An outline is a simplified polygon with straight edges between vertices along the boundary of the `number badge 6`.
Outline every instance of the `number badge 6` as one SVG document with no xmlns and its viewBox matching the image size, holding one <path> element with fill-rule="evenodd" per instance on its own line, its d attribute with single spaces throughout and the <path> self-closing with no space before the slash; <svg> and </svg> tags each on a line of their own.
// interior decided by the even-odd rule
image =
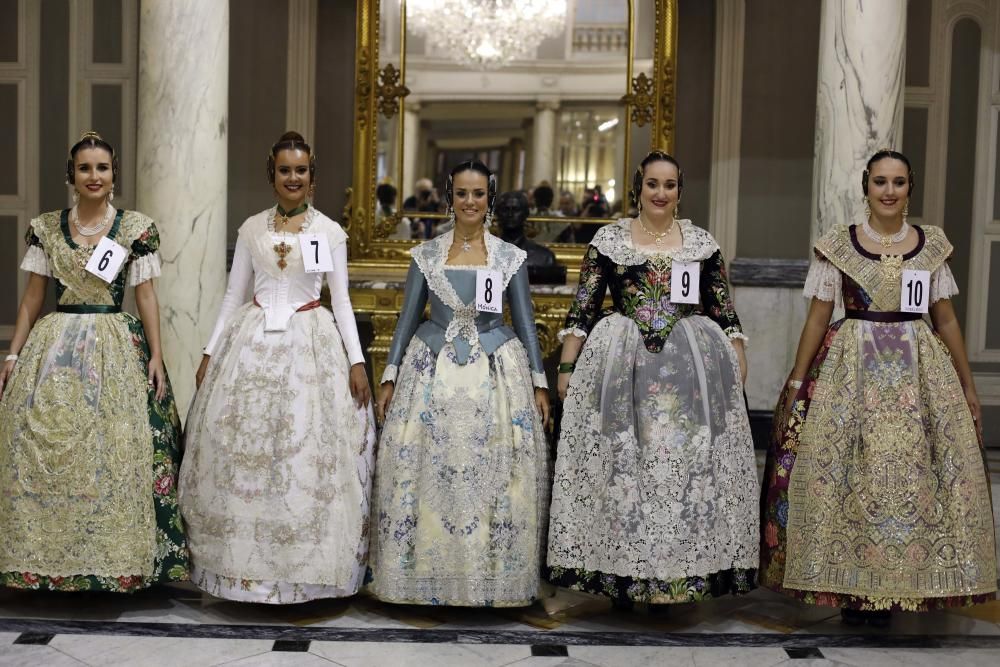
<svg viewBox="0 0 1000 667">
<path fill-rule="evenodd" d="M 84 269 L 107 283 L 111 283 L 116 277 L 122 265 L 127 258 L 128 252 L 123 246 L 105 236 L 97 245 Z"/>
</svg>

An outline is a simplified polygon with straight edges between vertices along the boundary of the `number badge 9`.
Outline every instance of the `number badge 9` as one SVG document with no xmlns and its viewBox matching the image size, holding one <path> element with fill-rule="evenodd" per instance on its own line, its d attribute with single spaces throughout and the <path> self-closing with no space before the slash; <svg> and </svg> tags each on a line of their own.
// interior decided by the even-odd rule
<svg viewBox="0 0 1000 667">
<path fill-rule="evenodd" d="M 502 313 L 503 280 L 501 271 L 489 270 L 477 270 L 476 279 L 476 309 L 481 312 Z"/>
<path fill-rule="evenodd" d="M 111 283 L 116 277 L 121 267 L 128 255 L 128 251 L 122 246 L 108 237 L 103 237 L 91 255 L 84 269 L 107 283 Z"/>
<path fill-rule="evenodd" d="M 670 301 L 674 303 L 693 304 L 699 303 L 700 283 L 700 262 L 685 262 L 673 261 L 671 265 L 671 288 Z"/>
</svg>

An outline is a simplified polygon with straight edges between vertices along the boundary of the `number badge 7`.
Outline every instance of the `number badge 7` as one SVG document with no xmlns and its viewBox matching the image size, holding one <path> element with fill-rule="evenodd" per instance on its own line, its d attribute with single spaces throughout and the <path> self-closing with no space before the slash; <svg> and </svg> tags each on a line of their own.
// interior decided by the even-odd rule
<svg viewBox="0 0 1000 667">
<path fill-rule="evenodd" d="M 300 234 L 299 239 L 303 260 L 304 269 L 305 273 L 323 273 L 333 271 L 333 263 L 328 238 L 325 234 Z"/>
</svg>

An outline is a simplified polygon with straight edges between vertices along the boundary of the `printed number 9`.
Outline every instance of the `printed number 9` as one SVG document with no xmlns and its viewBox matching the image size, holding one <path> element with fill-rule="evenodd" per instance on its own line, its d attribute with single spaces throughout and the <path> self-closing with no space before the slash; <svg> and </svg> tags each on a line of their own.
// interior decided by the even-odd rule
<svg viewBox="0 0 1000 667">
<path fill-rule="evenodd" d="M 689 294 L 690 288 L 690 275 L 687 271 L 683 271 L 681 279 L 682 291 L 682 296 L 686 298 Z"/>
</svg>

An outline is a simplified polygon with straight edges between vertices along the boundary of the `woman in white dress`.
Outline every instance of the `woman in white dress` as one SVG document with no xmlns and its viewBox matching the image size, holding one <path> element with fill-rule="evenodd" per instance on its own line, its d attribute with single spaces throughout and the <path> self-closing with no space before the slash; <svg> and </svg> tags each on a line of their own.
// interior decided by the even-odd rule
<svg viewBox="0 0 1000 667">
<path fill-rule="evenodd" d="M 538 591 L 548 492 L 548 449 L 543 427 L 548 422 L 549 402 L 524 262 L 526 252 L 486 232 L 496 196 L 496 180 L 481 162 L 465 162 L 452 169 L 447 188 L 448 202 L 453 209 L 454 225 L 448 232 L 413 249 L 401 312 L 382 379 L 378 410 L 385 419 L 377 467 L 372 555 L 372 592 L 382 600 L 401 603 L 473 606 L 519 606 L 531 604 Z M 426 304 L 430 302 L 430 319 L 420 322 Z M 511 314 L 511 327 L 504 324 L 504 310 Z"/>
<path fill-rule="evenodd" d="M 267 174 L 277 193 L 278 205 L 249 218 L 240 228 L 227 293 L 196 378 L 199 386 L 187 423 L 186 448 L 180 482 L 181 509 L 189 527 L 193 563 L 192 580 L 207 592 L 226 599 L 280 604 L 355 594 L 367 564 L 369 505 L 374 439 L 374 422 L 364 361 L 349 295 L 346 268 L 346 235 L 339 225 L 305 202 L 316 172 L 311 150 L 298 133 L 288 132 L 270 149 Z M 330 287 L 332 313 L 318 303 L 324 274 Z"/>
</svg>

